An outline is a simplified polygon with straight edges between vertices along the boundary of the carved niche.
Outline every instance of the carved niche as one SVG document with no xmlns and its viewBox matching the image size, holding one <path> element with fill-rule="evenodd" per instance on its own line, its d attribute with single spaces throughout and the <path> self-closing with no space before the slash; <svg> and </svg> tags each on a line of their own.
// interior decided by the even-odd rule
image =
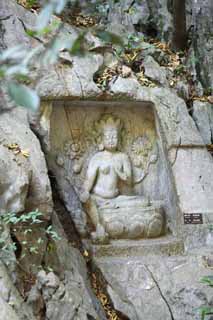
<svg viewBox="0 0 213 320">
<path fill-rule="evenodd" d="M 111 239 L 133 239 L 157 237 L 163 234 L 165 230 L 165 221 L 162 201 L 157 201 L 157 194 L 150 198 L 148 187 L 143 191 L 143 181 L 148 180 L 147 185 L 157 184 L 155 178 L 159 156 L 158 144 L 153 113 L 149 109 L 141 118 L 139 108 L 120 108 L 107 107 L 97 109 L 92 107 L 86 108 L 65 108 L 66 125 L 63 129 L 62 136 L 61 152 L 57 153 L 55 159 L 57 166 L 63 168 L 65 177 L 74 188 L 80 199 L 86 212 L 88 221 L 92 227 L 91 236 L 94 242 L 106 243 Z M 149 183 L 149 175 L 151 178 Z"/>
</svg>

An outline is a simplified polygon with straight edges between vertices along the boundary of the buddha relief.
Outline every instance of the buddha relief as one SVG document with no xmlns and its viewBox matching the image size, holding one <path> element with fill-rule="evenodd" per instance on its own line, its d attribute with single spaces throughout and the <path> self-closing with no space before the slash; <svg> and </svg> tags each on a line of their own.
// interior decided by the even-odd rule
<svg viewBox="0 0 213 320">
<path fill-rule="evenodd" d="M 89 161 L 86 178 L 81 199 L 85 206 L 94 230 L 92 234 L 92 238 L 94 242 L 107 243 L 110 238 L 115 239 L 133 239 L 155 237 L 161 235 L 163 230 L 164 220 L 161 206 L 157 205 L 153 202 L 142 196 L 128 195 L 122 195 L 119 187 L 122 183 L 130 186 L 134 183 L 132 171 L 132 164 L 128 155 L 118 150 L 121 129 L 123 125 L 120 119 L 110 115 L 104 115 L 99 122 L 99 129 L 101 133 L 102 143 L 101 151 L 95 153 Z"/>
</svg>

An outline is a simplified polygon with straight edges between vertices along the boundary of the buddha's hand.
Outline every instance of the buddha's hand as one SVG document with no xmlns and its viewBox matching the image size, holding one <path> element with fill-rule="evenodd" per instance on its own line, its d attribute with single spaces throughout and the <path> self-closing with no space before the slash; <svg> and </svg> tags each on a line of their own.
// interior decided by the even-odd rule
<svg viewBox="0 0 213 320">
<path fill-rule="evenodd" d="M 83 191 L 80 195 L 80 200 L 82 203 L 86 203 L 89 199 L 90 195 L 88 191 Z"/>
<path fill-rule="evenodd" d="M 118 163 L 119 164 L 115 164 L 114 167 L 114 169 L 117 174 L 121 180 L 126 181 L 128 180 L 128 176 L 126 172 L 125 172 L 123 167 L 122 165 Z"/>
</svg>

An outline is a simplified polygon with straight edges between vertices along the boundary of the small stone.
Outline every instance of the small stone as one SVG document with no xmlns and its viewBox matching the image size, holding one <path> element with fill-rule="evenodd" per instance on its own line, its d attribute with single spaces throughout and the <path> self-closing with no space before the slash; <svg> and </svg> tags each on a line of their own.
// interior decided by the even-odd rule
<svg viewBox="0 0 213 320">
<path fill-rule="evenodd" d="M 58 277 L 52 272 L 50 272 L 46 277 L 47 281 L 46 286 L 48 287 L 55 288 L 55 289 L 59 287 L 60 282 Z"/>
<path fill-rule="evenodd" d="M 121 73 L 123 78 L 126 78 L 130 76 L 132 71 L 131 68 L 128 67 L 124 65 L 122 67 Z"/>
<path fill-rule="evenodd" d="M 42 286 L 46 284 L 47 282 L 48 281 L 46 272 L 43 270 L 41 270 L 37 275 L 37 279 L 38 283 Z"/>
<path fill-rule="evenodd" d="M 143 66 L 145 70 L 144 74 L 147 78 L 153 80 L 151 81 L 155 81 L 164 86 L 168 86 L 167 73 L 166 68 L 164 67 L 160 67 L 160 65 L 156 62 L 152 56 L 148 56 L 144 59 Z"/>
</svg>

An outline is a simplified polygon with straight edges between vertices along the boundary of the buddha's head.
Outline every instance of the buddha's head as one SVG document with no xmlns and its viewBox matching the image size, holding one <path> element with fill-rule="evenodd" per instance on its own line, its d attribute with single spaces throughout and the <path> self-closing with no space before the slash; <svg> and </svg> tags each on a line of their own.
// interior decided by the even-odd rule
<svg viewBox="0 0 213 320">
<path fill-rule="evenodd" d="M 105 150 L 116 150 L 118 145 L 118 130 L 113 128 L 111 129 L 104 129 L 103 136 L 103 145 Z"/>
<path fill-rule="evenodd" d="M 103 119 L 101 120 L 102 134 L 102 138 L 103 146 L 105 150 L 113 151 L 117 149 L 119 140 L 119 131 L 121 128 L 121 123 L 120 119 L 117 119 L 110 115 L 108 115 Z"/>
</svg>

